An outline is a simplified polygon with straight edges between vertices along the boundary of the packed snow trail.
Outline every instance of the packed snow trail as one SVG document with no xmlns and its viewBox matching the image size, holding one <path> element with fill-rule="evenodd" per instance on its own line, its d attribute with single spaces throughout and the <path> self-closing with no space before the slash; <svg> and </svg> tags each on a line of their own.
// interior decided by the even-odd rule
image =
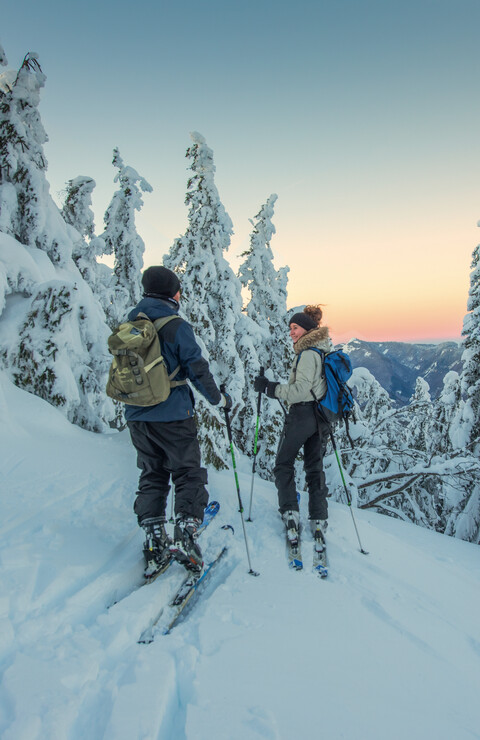
<svg viewBox="0 0 480 740">
<path fill-rule="evenodd" d="M 214 551 L 221 524 L 234 524 L 236 532 L 224 561 L 218 565 L 200 598 L 167 636 L 158 636 L 151 645 L 137 645 L 138 636 L 160 605 L 169 601 L 185 574 L 177 563 L 155 582 L 142 588 L 142 534 L 131 511 L 138 473 L 128 433 L 96 435 L 71 426 L 60 413 L 37 398 L 15 388 L 0 373 L 0 448 L 2 487 L 0 526 L 0 735 L 3 740 L 221 740 L 288 739 L 318 737 L 320 722 L 323 736 L 333 740 L 423 740 L 480 739 L 480 713 L 477 694 L 480 681 L 480 548 L 374 513 L 354 512 L 369 556 L 360 555 L 348 507 L 331 503 L 328 533 L 329 578 L 322 581 L 311 571 L 311 548 L 305 548 L 303 572 L 291 572 L 285 565 L 284 527 L 277 512 L 275 487 L 256 479 L 254 521 L 246 525 L 254 563 L 261 577 L 249 577 L 232 473 L 210 471 L 209 495 L 221 503 L 219 522 L 205 533 L 205 554 Z M 238 456 L 238 471 L 241 491 L 249 491 L 251 463 Z M 307 527 L 305 501 L 301 500 L 302 524 Z"/>
</svg>

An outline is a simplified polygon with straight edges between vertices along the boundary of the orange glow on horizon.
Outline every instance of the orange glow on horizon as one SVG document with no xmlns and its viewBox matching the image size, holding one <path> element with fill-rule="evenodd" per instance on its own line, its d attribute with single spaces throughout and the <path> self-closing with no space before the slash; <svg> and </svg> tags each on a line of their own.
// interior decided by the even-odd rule
<svg viewBox="0 0 480 740">
<path fill-rule="evenodd" d="M 386 290 L 383 295 L 376 294 L 369 300 L 362 291 L 350 294 L 346 291 L 336 296 L 329 296 L 332 300 L 322 304 L 323 312 L 323 323 L 329 327 L 332 338 L 337 342 L 344 342 L 356 337 L 365 341 L 435 342 L 446 341 L 460 341 L 464 317 L 467 312 L 466 299 L 456 296 L 447 296 L 442 300 L 434 290 L 421 291 L 407 299 L 403 296 L 401 287 L 391 285 L 390 295 Z M 289 308 L 296 304 L 289 301 Z"/>
<path fill-rule="evenodd" d="M 369 306 L 351 312 L 327 306 L 324 309 L 324 321 L 329 327 L 335 341 L 347 341 L 353 337 L 367 341 L 397 341 L 401 342 L 460 341 L 463 322 L 459 317 L 466 313 L 466 308 L 442 306 L 441 312 L 434 306 L 426 306 L 418 302 L 397 310 L 394 305 L 384 304 L 377 311 Z"/>
</svg>

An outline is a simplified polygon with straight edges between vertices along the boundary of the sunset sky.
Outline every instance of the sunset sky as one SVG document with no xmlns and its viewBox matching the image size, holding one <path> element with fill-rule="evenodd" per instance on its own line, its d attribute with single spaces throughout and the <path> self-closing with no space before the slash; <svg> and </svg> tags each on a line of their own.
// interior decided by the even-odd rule
<svg viewBox="0 0 480 740">
<path fill-rule="evenodd" d="M 480 6 L 479 0 L 277 0 L 147 0 L 139 5 L 123 0 L 84 1 L 72 4 L 57 0 L 25 0 L 2 7 L 0 37 L 11 68 L 19 68 L 26 51 L 36 51 L 47 79 L 39 111 L 50 139 L 45 148 L 52 195 L 59 204 L 65 181 L 81 174 L 93 177 L 97 183 L 94 198 L 97 232 L 103 229 L 103 215 L 115 189 L 112 150 L 117 145 L 125 162 L 138 170 L 153 187 L 136 222 L 146 246 L 145 266 L 159 262 L 188 221 L 184 201 L 187 177 L 185 154 L 192 130 L 200 131 L 215 154 L 217 188 L 236 230 L 227 257 L 235 270 L 239 264 L 238 255 L 248 247 L 252 219 L 272 192 L 279 194 L 273 219 L 277 232 L 272 241 L 276 267 L 289 265 L 289 306 L 320 302 L 335 340 L 424 340 L 459 339 L 467 300 L 471 254 L 480 239 L 480 97 L 478 93 Z"/>
</svg>

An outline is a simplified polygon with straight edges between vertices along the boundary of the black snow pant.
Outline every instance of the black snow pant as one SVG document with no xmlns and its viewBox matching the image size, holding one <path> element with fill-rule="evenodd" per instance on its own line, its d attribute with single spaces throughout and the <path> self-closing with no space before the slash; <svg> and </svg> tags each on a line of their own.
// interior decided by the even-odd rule
<svg viewBox="0 0 480 740">
<path fill-rule="evenodd" d="M 207 483 L 207 470 L 201 467 L 201 459 L 196 427 L 194 418 L 168 422 L 154 422 L 128 421 L 128 426 L 133 444 L 137 452 L 137 464 L 141 471 L 134 508 L 139 524 L 146 518 L 166 515 L 167 500 L 170 487 L 170 477 L 175 489 L 175 515 L 181 513 L 203 519 L 204 509 L 208 502 Z"/>
<path fill-rule="evenodd" d="M 328 426 L 317 415 L 314 401 L 302 403 L 292 404 L 286 417 L 284 426 L 277 453 L 274 471 L 275 484 L 277 488 L 280 514 L 286 511 L 299 509 L 294 473 L 295 460 L 302 446 L 304 453 L 304 467 L 309 498 L 309 519 L 327 519 L 328 515 L 327 492 L 323 463 L 328 437 Z"/>
</svg>

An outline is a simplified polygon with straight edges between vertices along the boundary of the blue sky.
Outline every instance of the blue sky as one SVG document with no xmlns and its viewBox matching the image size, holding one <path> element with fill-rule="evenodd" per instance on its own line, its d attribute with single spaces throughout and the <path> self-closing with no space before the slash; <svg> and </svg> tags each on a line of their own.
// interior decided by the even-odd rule
<svg viewBox="0 0 480 740">
<path fill-rule="evenodd" d="M 146 244 L 145 265 L 156 263 L 186 226 L 185 194 L 187 177 L 185 154 L 192 129 L 201 132 L 214 152 L 219 193 L 236 229 L 228 256 L 235 269 L 239 253 L 248 246 L 250 221 L 272 192 L 279 194 L 274 217 L 277 233 L 272 242 L 277 267 L 289 264 L 289 303 L 322 302 L 326 320 L 338 340 L 357 336 L 373 340 L 459 337 L 466 308 L 471 253 L 479 240 L 477 222 L 480 217 L 479 157 L 478 35 L 480 8 L 478 0 L 423 0 L 398 2 L 373 0 L 220 2 L 216 0 L 130 3 L 105 1 L 68 4 L 50 0 L 40 3 L 29 0 L 2 9 L 1 39 L 11 67 L 19 67 L 26 51 L 37 51 L 47 79 L 40 109 L 47 134 L 48 177 L 54 198 L 68 179 L 83 173 L 98 182 L 93 201 L 98 232 L 102 230 L 103 214 L 114 190 L 112 150 L 117 145 L 125 162 L 134 167 L 154 186 L 136 223 Z"/>
</svg>

